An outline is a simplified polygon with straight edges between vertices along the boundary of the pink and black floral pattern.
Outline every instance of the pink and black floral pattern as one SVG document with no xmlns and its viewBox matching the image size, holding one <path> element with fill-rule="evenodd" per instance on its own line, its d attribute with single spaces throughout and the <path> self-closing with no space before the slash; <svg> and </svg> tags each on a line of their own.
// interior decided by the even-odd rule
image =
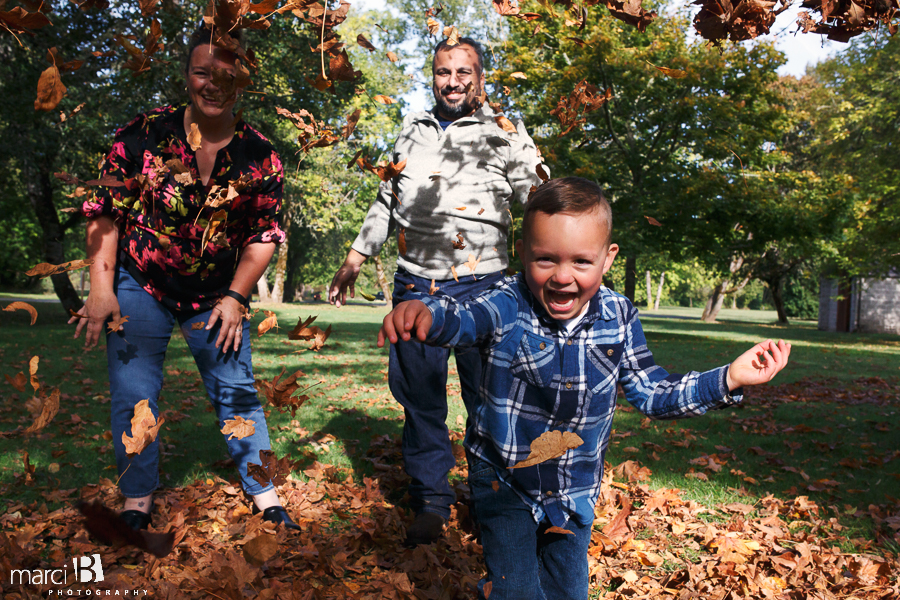
<svg viewBox="0 0 900 600">
<path fill-rule="evenodd" d="M 116 133 L 114 143 L 101 168 L 101 178 L 112 177 L 125 184 L 118 187 L 97 187 L 83 204 L 82 212 L 88 218 L 110 215 L 120 224 L 119 260 L 147 292 L 171 309 L 199 311 L 210 309 L 230 285 L 243 248 L 252 243 L 283 242 L 286 238 L 277 221 L 282 199 L 283 171 L 280 159 L 269 141 L 257 131 L 242 121 L 237 124 L 232 141 L 219 151 L 209 182 L 204 186 L 200 177 L 195 153 L 187 142 L 183 124 L 185 107 L 166 106 L 141 115 Z M 217 208 L 203 205 L 215 185 L 225 188 L 243 175 L 249 175 L 251 180 L 232 201 Z M 227 212 L 223 235 L 203 245 L 203 236 L 213 213 L 223 209 Z M 178 175 L 184 165 L 186 172 Z"/>
</svg>

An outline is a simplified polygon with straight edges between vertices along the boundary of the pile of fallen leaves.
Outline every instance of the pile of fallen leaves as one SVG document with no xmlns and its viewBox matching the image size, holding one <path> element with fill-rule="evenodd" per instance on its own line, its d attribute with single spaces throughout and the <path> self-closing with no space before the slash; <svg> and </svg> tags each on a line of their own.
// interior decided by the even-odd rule
<svg viewBox="0 0 900 600">
<path fill-rule="evenodd" d="M 402 542 L 411 517 L 399 504 L 408 482 L 402 471 L 398 436 L 376 438 L 366 456 L 376 475 L 359 479 L 354 473 L 316 462 L 304 471 L 305 481 L 289 477 L 280 490 L 283 501 L 303 530 L 295 533 L 271 527 L 248 509 L 248 502 L 235 484 L 212 478 L 156 494 L 155 532 L 169 532 L 174 549 L 161 559 L 130 546 L 114 547 L 99 544 L 86 531 L 75 507 L 49 511 L 46 506 L 12 505 L 0 519 L 0 570 L 61 568 L 77 556 L 100 553 L 105 580 L 88 585 L 93 590 L 147 590 L 150 598 L 417 599 L 472 598 L 475 584 L 484 572 L 481 548 L 468 510 L 468 490 L 464 483 L 456 483 L 458 498 L 445 536 L 432 546 L 405 548 Z M 592 588 L 608 589 L 603 598 L 718 599 L 897 598 L 898 559 L 839 550 L 841 526 L 815 503 L 802 496 L 787 502 L 769 495 L 750 504 L 734 503 L 710 508 L 682 498 L 678 490 L 652 489 L 639 482 L 650 474 L 648 469 L 630 461 L 608 469 L 596 516 L 589 558 Z M 95 485 L 46 493 L 48 502 L 92 502 L 117 507 L 119 494 L 110 480 Z M 0 582 L 4 599 L 30 598 L 62 587 L 49 585 L 12 586 Z M 460 463 L 450 475 L 464 481 L 465 469 L 459 431 L 451 434 Z M 881 513 L 880 518 L 897 532 L 900 515 Z M 80 584 L 70 582 L 66 588 L 76 594 Z"/>
</svg>

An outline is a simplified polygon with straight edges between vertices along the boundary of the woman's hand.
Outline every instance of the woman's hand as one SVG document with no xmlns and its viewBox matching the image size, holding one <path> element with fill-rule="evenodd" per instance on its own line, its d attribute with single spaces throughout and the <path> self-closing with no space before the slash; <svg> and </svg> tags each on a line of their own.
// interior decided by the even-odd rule
<svg viewBox="0 0 900 600">
<path fill-rule="evenodd" d="M 776 344 L 771 340 L 767 340 L 756 345 L 739 357 L 729 366 L 726 377 L 726 385 L 730 391 L 746 385 L 755 385 L 768 382 L 781 370 L 787 365 L 791 349 L 791 344 L 782 340 Z"/>
<path fill-rule="evenodd" d="M 226 353 L 231 345 L 236 353 L 241 343 L 244 324 L 245 307 L 237 300 L 228 296 L 224 296 L 211 311 L 211 316 L 205 328 L 209 332 L 218 321 L 220 330 L 214 347 Z"/>
<path fill-rule="evenodd" d="M 83 328 L 87 325 L 87 330 L 85 336 L 85 348 L 91 348 L 95 347 L 108 319 L 121 319 L 119 303 L 116 296 L 111 290 L 106 292 L 92 289 L 84 305 L 77 313 L 81 318 L 73 316 L 69 319 L 68 324 L 77 323 L 74 339 L 78 338 Z"/>
</svg>

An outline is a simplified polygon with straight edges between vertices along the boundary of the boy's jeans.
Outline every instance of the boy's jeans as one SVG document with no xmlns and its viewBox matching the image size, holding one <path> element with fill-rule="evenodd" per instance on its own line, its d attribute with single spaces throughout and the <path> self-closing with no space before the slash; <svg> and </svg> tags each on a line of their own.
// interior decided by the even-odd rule
<svg viewBox="0 0 900 600">
<path fill-rule="evenodd" d="M 411 506 L 416 513 L 433 512 L 449 520 L 451 504 L 455 501 L 455 495 L 448 484 L 447 473 L 457 463 L 452 452 L 446 420 L 448 412 L 446 389 L 450 349 L 425 345 L 414 338 L 408 341 L 399 340 L 390 347 L 389 370 L 389 385 L 394 398 L 405 408 L 405 419 L 402 438 L 402 448 L 405 471 L 411 478 L 409 489 Z M 482 360 L 477 348 L 455 351 L 463 401 L 469 413 L 474 404 L 481 380 Z M 447 280 L 435 282 L 442 293 L 461 301 L 476 295 L 502 279 L 502 273 L 498 272 L 476 279 L 470 275 L 459 277 L 459 281 Z M 405 300 L 410 292 L 428 293 L 432 281 L 411 275 L 404 269 L 398 269 L 395 275 L 393 307 Z M 406 286 L 412 284 L 414 290 L 408 290 Z"/>
<path fill-rule="evenodd" d="M 214 346 L 219 332 L 218 324 L 211 330 L 192 330 L 191 325 L 196 322 L 208 322 L 211 312 L 174 314 L 138 285 L 127 271 L 120 267 L 116 273 L 115 288 L 122 316 L 128 316 L 128 320 L 119 331 L 107 334 L 107 353 L 111 400 L 111 429 L 119 474 L 127 469 L 118 484 L 124 497 L 137 498 L 151 494 L 158 487 L 159 437 L 140 454 L 129 459 L 122 441 L 122 433 L 132 436 L 131 423 L 135 404 L 146 398 L 153 413 L 158 418 L 157 400 L 163 384 L 163 362 L 174 325 L 177 321 L 193 355 L 218 418 L 219 428 L 224 427 L 224 421 L 240 416 L 255 422 L 255 434 L 240 440 L 225 440 L 230 454 L 238 467 L 244 490 L 250 495 L 257 495 L 272 488 L 271 483 L 264 487 L 247 475 L 247 462 L 260 463 L 259 450 L 270 449 L 266 420 L 255 391 L 251 359 L 249 321 L 245 321 L 239 350 L 223 353 Z M 164 424 L 159 436 L 165 435 Z"/>
<path fill-rule="evenodd" d="M 499 480 L 493 466 L 469 454 L 469 479 L 476 520 L 481 530 L 481 538 L 488 575 L 478 585 L 479 599 L 485 599 L 483 587 L 488 581 L 493 582 L 489 600 L 587 600 L 589 583 L 587 552 L 591 537 L 592 523 L 580 527 L 571 519 L 565 527 L 574 534 L 545 533 L 551 524 L 547 521 L 537 524 L 530 509 L 510 486 Z"/>
</svg>

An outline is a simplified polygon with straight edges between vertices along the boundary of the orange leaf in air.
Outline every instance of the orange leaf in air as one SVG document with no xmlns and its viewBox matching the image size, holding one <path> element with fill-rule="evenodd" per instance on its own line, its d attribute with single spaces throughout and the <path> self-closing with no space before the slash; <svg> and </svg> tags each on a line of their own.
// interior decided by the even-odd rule
<svg viewBox="0 0 900 600">
<path fill-rule="evenodd" d="M 129 317 L 127 315 L 117 319 L 112 319 L 107 325 L 110 333 L 122 330 L 124 324 L 128 321 Z"/>
<path fill-rule="evenodd" d="M 401 227 L 398 230 L 398 244 L 399 254 L 405 256 L 407 252 L 406 240 L 405 235 L 405 228 Z"/>
<path fill-rule="evenodd" d="M 468 267 L 470 271 L 474 274 L 475 270 L 481 259 L 480 255 L 477 259 L 474 254 L 468 254 L 468 261 L 463 265 Z"/>
<path fill-rule="evenodd" d="M 393 98 L 383 95 L 379 94 L 372 97 L 374 101 L 387 105 L 390 105 L 396 102 Z"/>
<path fill-rule="evenodd" d="M 394 53 L 390 51 L 386 52 L 386 56 L 392 63 L 396 63 L 399 60 L 397 55 Z"/>
<path fill-rule="evenodd" d="M 24 392 L 28 380 L 23 372 L 19 372 L 13 379 L 7 374 L 5 374 L 5 377 L 10 384 L 19 392 Z"/>
<path fill-rule="evenodd" d="M 201 147 L 202 136 L 200 134 L 198 125 L 195 123 L 191 123 L 191 129 L 187 136 L 187 140 L 193 152 L 197 152 Z"/>
<path fill-rule="evenodd" d="M 34 105 L 35 110 L 48 111 L 54 110 L 62 99 L 66 92 L 66 87 L 61 81 L 59 70 L 55 64 L 43 71 L 39 79 L 37 90 L 37 95 Z"/>
<path fill-rule="evenodd" d="M 430 34 L 435 36 L 440 30 L 440 24 L 436 20 L 432 18 L 428 18 L 426 21 L 426 25 Z"/>
<path fill-rule="evenodd" d="M 652 217 L 644 215 L 650 225 L 659 226 L 661 226 L 661 223 L 659 221 Z"/>
<path fill-rule="evenodd" d="M 429 294 L 432 295 L 436 293 L 440 288 L 436 286 L 435 281 L 436 280 L 432 278 L 429 290 Z"/>
<path fill-rule="evenodd" d="M 362 34 L 358 34 L 357 38 L 357 42 L 359 46 L 372 52 L 376 51 L 376 47 Z"/>
<path fill-rule="evenodd" d="M 17 301 L 11 303 L 2 309 L 3 311 L 10 312 L 18 310 L 23 310 L 29 313 L 31 318 L 30 324 L 34 326 L 38 315 L 37 310 L 31 305 L 24 302 Z"/>
<path fill-rule="evenodd" d="M 505 131 L 509 133 L 516 133 L 516 127 L 508 118 L 503 115 L 496 115 L 494 118 L 497 124 Z"/>
<path fill-rule="evenodd" d="M 228 440 L 235 439 L 240 440 L 255 434 L 255 421 L 251 420 L 245 420 L 242 416 L 237 416 L 233 419 L 225 419 L 224 426 L 221 430 L 221 433 L 229 436 Z"/>
<path fill-rule="evenodd" d="M 53 419 L 59 410 L 60 392 L 58 388 L 53 388 L 49 396 L 42 398 L 43 402 L 40 415 L 35 420 L 23 433 L 33 433 L 42 429 Z"/>
<path fill-rule="evenodd" d="M 27 271 L 25 275 L 34 276 L 38 276 L 42 278 L 89 266 L 94 263 L 93 259 L 87 259 L 85 260 L 77 260 L 55 265 L 47 263 L 39 263 Z"/>
<path fill-rule="evenodd" d="M 122 441 L 129 456 L 138 455 L 156 439 L 161 426 L 165 421 L 164 417 L 157 420 L 149 406 L 149 399 L 144 399 L 137 403 L 134 408 L 134 414 L 131 420 L 131 434 L 130 438 L 125 431 L 122 435 Z"/>
<path fill-rule="evenodd" d="M 258 392 L 263 393 L 270 404 L 278 408 L 289 407 L 293 418 L 297 409 L 308 399 L 308 395 L 296 396 L 292 396 L 301 386 L 296 383 L 297 377 L 306 377 L 302 371 L 297 371 L 285 379 L 281 379 L 285 371 L 283 367 L 281 373 L 270 381 L 257 379 L 254 384 Z M 304 391 L 310 387 L 309 385 Z"/>
<path fill-rule="evenodd" d="M 546 432 L 530 443 L 530 455 L 524 460 L 519 462 L 510 468 L 514 469 L 528 467 L 536 465 L 552 459 L 561 457 L 570 449 L 577 448 L 583 444 L 582 438 L 573 432 L 563 432 L 554 430 Z"/>
<path fill-rule="evenodd" d="M 264 314 L 266 315 L 266 319 L 259 323 L 258 328 L 258 337 L 260 337 L 265 333 L 274 327 L 276 329 L 278 329 L 278 325 L 277 318 L 276 314 L 272 311 L 264 310 Z"/>
<path fill-rule="evenodd" d="M 678 79 L 683 78 L 687 76 L 687 72 L 683 70 L 676 69 L 665 67 L 661 67 L 653 64 L 648 61 L 646 62 L 651 66 L 652 66 L 665 75 L 669 77 Z"/>
</svg>

